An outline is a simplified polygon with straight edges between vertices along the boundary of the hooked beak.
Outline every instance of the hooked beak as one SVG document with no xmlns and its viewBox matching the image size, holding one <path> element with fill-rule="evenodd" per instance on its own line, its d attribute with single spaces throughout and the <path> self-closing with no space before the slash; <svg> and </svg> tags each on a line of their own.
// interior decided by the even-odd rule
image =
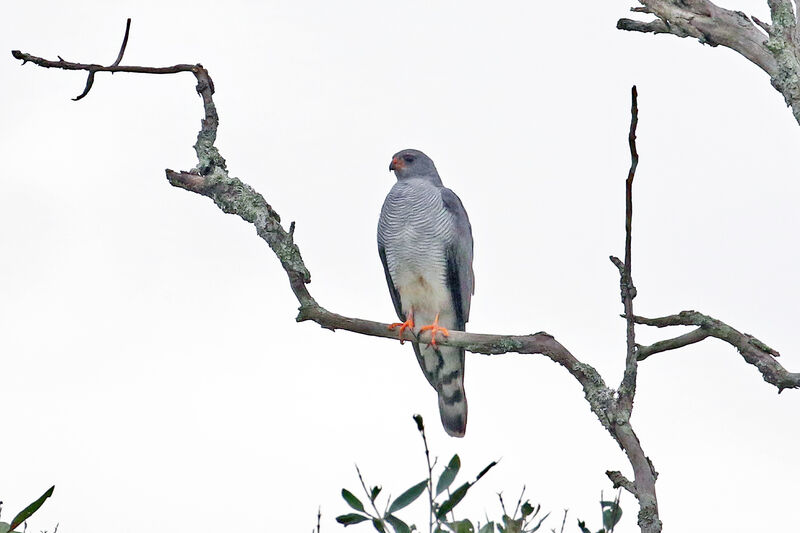
<svg viewBox="0 0 800 533">
<path fill-rule="evenodd" d="M 398 170 L 403 168 L 404 166 L 402 159 L 396 157 L 392 159 L 388 170 L 393 171 Z"/>
</svg>

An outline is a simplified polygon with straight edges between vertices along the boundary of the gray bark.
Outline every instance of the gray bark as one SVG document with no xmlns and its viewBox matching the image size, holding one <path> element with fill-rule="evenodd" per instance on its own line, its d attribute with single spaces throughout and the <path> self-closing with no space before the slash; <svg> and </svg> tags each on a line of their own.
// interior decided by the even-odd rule
<svg viewBox="0 0 800 533">
<path fill-rule="evenodd" d="M 645 21 L 622 18 L 617 21 L 617 29 L 657 34 L 670 34 L 680 37 L 692 37 L 709 46 L 724 46 L 739 53 L 767 73 L 774 88 L 782 94 L 786 103 L 791 109 L 796 120 L 800 123 L 800 35 L 796 21 L 795 4 L 790 0 L 768 0 L 771 14 L 771 24 L 761 21 L 742 12 L 725 9 L 707 0 L 638 0 L 642 7 L 632 8 L 632 11 L 656 16 L 655 20 Z"/>
</svg>

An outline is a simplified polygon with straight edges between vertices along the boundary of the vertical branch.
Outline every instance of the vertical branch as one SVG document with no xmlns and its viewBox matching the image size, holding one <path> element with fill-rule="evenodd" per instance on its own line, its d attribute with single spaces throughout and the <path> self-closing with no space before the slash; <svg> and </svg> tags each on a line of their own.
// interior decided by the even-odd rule
<svg viewBox="0 0 800 533">
<path fill-rule="evenodd" d="M 126 28 L 120 50 L 116 59 L 111 66 L 118 66 L 123 58 L 126 48 L 130 32 L 131 22 L 131 18 L 128 18 L 126 22 Z"/>
<path fill-rule="evenodd" d="M 633 313 L 633 300 L 636 295 L 636 289 L 632 282 L 631 265 L 632 217 L 633 213 L 632 188 L 636 170 L 638 165 L 638 154 L 636 146 L 636 129 L 638 122 L 637 88 L 633 86 L 631 90 L 631 119 L 628 140 L 631 157 L 631 163 L 626 182 L 626 223 L 625 258 L 624 262 L 612 256 L 611 260 L 618 268 L 620 275 L 621 298 L 624 306 L 626 322 L 626 336 L 627 342 L 625 371 L 617 395 L 617 400 L 614 404 L 610 431 L 628 457 L 634 472 L 634 481 L 630 482 L 618 472 L 606 472 L 616 487 L 622 487 L 632 492 L 636 497 L 639 503 L 638 523 L 643 533 L 660 533 L 663 528 L 658 514 L 658 507 L 655 488 L 657 473 L 649 459 L 645 454 L 640 442 L 631 425 L 630 420 L 636 388 L 637 370 L 637 348 L 635 342 L 635 317 Z"/>
<path fill-rule="evenodd" d="M 626 361 L 624 375 L 619 390 L 619 397 L 620 405 L 629 417 L 632 409 L 636 386 L 637 370 L 637 351 L 635 341 L 635 323 L 633 309 L 633 300 L 636 295 L 636 289 L 633 283 L 631 269 L 632 218 L 633 214 L 632 190 L 635 174 L 638 164 L 638 154 L 636 146 L 636 130 L 638 123 L 638 95 L 636 85 L 631 88 L 631 117 L 628 140 L 631 157 L 631 163 L 626 181 L 625 257 L 624 262 L 615 257 L 611 257 L 612 262 L 616 265 L 620 273 L 621 300 L 624 306 L 624 315 L 626 319 Z"/>
</svg>

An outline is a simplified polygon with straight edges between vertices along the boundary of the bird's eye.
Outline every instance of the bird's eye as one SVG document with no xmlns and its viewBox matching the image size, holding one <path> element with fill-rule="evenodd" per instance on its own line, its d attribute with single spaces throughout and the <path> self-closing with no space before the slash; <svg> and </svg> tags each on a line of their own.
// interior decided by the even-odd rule
<svg viewBox="0 0 800 533">
<path fill-rule="evenodd" d="M 404 161 L 408 162 L 409 163 L 414 161 L 414 156 L 410 154 L 405 154 L 403 157 Z"/>
</svg>

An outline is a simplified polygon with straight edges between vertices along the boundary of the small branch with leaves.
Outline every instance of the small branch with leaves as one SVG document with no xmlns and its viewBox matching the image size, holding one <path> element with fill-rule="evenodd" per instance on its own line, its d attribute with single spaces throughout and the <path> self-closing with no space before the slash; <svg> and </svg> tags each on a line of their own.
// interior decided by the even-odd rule
<svg viewBox="0 0 800 533">
<path fill-rule="evenodd" d="M 418 529 L 414 524 L 410 526 L 395 514 L 412 504 L 427 489 L 429 493 L 429 533 L 462 533 L 462 531 L 476 531 L 469 520 L 456 521 L 454 515 L 454 509 L 465 497 L 469 489 L 497 464 L 494 460 L 482 470 L 472 482 L 465 482 L 452 492 L 449 490 L 460 470 L 461 463 L 458 454 L 454 455 L 442 472 L 434 486 L 432 465 L 422 417 L 415 414 L 414 419 L 423 440 L 428 474 L 426 478 L 410 487 L 395 498 L 387 497 L 384 512 L 378 510 L 376 500 L 383 489 L 379 486 L 373 486 L 370 490 L 363 479 L 360 470 L 356 468 L 363 491 L 373 510 L 369 512 L 359 498 L 346 489 L 342 489 L 342 496 L 346 503 L 356 512 L 337 516 L 336 521 L 347 526 L 369 521 L 377 531 L 384 533 L 388 531 L 387 527 L 391 526 L 395 533 L 408 533 Z M 492 529 L 480 528 L 479 531 L 486 533 L 495 531 L 492 523 Z M 444 497 L 446 492 L 446 499 L 440 502 L 440 496 Z M 448 520 L 448 513 L 452 517 Z"/>
</svg>

